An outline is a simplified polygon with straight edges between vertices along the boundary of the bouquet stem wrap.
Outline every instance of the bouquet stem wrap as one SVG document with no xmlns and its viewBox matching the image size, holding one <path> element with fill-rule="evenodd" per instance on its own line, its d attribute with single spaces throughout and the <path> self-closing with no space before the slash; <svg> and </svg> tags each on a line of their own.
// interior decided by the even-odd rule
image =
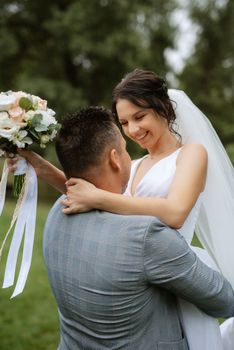
<svg viewBox="0 0 234 350">
<path fill-rule="evenodd" d="M 18 198 L 21 192 L 22 187 L 23 187 L 25 176 L 26 175 L 16 175 L 14 178 L 13 193 L 14 197 Z"/>
<path fill-rule="evenodd" d="M 14 178 L 13 193 L 16 198 L 18 198 L 20 194 L 24 183 L 26 171 L 27 169 L 27 163 L 24 158 L 20 157 L 18 157 L 17 166 L 17 168 L 15 172 L 14 173 Z"/>
<path fill-rule="evenodd" d="M 22 240 L 24 239 L 23 253 L 20 270 L 15 288 L 11 298 L 15 297 L 23 291 L 31 264 L 35 231 L 37 200 L 37 176 L 33 167 L 23 159 L 20 159 L 17 164 L 17 169 L 15 173 L 17 176 L 25 174 L 25 180 L 19 197 L 16 206 L 11 223 L 0 250 L 0 256 L 1 258 L 2 251 L 8 236 L 12 228 L 16 222 L 12 240 L 8 254 L 4 278 L 3 288 L 11 287 L 14 284 L 17 261 Z M 5 161 L 0 186 L 0 216 L 4 206 L 8 172 L 7 165 Z"/>
</svg>

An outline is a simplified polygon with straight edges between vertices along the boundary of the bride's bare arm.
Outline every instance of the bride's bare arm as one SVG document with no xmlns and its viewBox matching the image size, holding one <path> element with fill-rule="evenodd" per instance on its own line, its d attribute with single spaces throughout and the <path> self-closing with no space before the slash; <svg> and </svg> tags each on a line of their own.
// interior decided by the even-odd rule
<svg viewBox="0 0 234 350">
<path fill-rule="evenodd" d="M 177 166 L 175 175 L 166 198 L 160 198 L 154 197 L 150 198 L 136 197 L 129 197 L 101 190 L 81 179 L 71 179 L 67 182 L 69 186 L 67 193 L 68 199 L 63 202 L 66 207 L 63 211 L 68 214 L 90 210 L 94 208 L 121 214 L 127 214 L 148 215 L 157 216 L 168 225 L 174 228 L 180 228 L 183 224 L 186 218 L 193 207 L 199 195 L 204 190 L 207 168 L 207 153 L 203 146 L 195 144 L 191 144 L 183 147 L 177 159 Z"/>
<path fill-rule="evenodd" d="M 57 190 L 62 193 L 66 193 L 66 187 L 65 183 L 67 180 L 64 173 L 56 167 L 46 160 L 37 154 L 37 153 L 25 150 L 18 150 L 19 155 L 25 158 L 34 168 L 36 172 L 38 177 L 42 180 L 45 181 Z M 14 172 L 14 171 L 16 167 L 16 158 L 12 159 L 8 158 L 8 164 L 10 171 Z"/>
</svg>

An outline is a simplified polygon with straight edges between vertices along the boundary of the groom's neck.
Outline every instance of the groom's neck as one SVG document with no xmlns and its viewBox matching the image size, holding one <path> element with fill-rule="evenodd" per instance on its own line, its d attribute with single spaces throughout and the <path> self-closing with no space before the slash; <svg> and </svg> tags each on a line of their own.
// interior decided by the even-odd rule
<svg viewBox="0 0 234 350">
<path fill-rule="evenodd" d="M 116 172 L 116 173 L 109 170 L 110 171 L 104 170 L 106 171 L 95 171 L 91 172 L 91 170 L 88 175 L 83 177 L 86 180 L 90 182 L 98 188 L 109 192 L 121 194 L 123 191 L 123 187 L 121 179 L 120 173 Z"/>
<path fill-rule="evenodd" d="M 97 179 L 97 178 L 93 181 L 91 182 L 98 188 L 109 192 L 121 194 L 122 192 L 122 186 L 120 182 L 120 181 L 117 180 L 107 176 Z"/>
</svg>

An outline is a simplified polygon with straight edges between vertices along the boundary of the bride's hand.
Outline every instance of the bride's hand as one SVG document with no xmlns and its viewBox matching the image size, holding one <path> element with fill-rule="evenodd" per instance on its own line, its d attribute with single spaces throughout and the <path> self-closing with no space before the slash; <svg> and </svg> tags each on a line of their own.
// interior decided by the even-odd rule
<svg viewBox="0 0 234 350">
<path fill-rule="evenodd" d="M 4 155 L 6 158 L 8 169 L 10 173 L 14 173 L 17 167 L 17 164 L 16 166 L 18 159 L 18 158 L 16 154 L 10 153 L 5 152 L 5 155 Z"/>
<path fill-rule="evenodd" d="M 60 202 L 66 207 L 62 210 L 66 214 L 71 214 L 89 211 L 97 207 L 95 205 L 98 194 L 100 190 L 90 183 L 82 179 L 72 178 L 66 182 L 67 190 L 67 198 Z"/>
<path fill-rule="evenodd" d="M 17 167 L 18 156 L 20 156 L 26 159 L 34 168 L 38 176 L 39 174 L 40 176 L 40 172 L 43 167 L 45 160 L 40 156 L 37 153 L 30 151 L 19 149 L 16 151 L 18 152 L 17 154 L 7 153 L 5 154 L 7 161 L 8 168 L 11 173 L 14 173 Z"/>
</svg>

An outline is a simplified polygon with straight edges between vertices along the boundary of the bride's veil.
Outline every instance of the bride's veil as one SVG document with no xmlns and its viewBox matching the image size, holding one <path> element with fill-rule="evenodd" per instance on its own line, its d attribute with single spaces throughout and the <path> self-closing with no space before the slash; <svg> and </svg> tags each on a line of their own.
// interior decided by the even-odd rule
<svg viewBox="0 0 234 350">
<path fill-rule="evenodd" d="M 231 283 L 234 288 L 234 168 L 222 144 L 210 122 L 206 117 L 193 103 L 183 91 L 170 89 L 168 93 L 176 113 L 176 123 L 178 127 L 178 131 L 182 138 L 183 144 L 190 142 L 200 143 L 204 145 L 208 153 L 208 171 L 203 203 L 200 212 L 198 221 L 196 227 L 196 233 L 203 246 L 209 253 L 216 263 L 223 274 Z"/>
</svg>

